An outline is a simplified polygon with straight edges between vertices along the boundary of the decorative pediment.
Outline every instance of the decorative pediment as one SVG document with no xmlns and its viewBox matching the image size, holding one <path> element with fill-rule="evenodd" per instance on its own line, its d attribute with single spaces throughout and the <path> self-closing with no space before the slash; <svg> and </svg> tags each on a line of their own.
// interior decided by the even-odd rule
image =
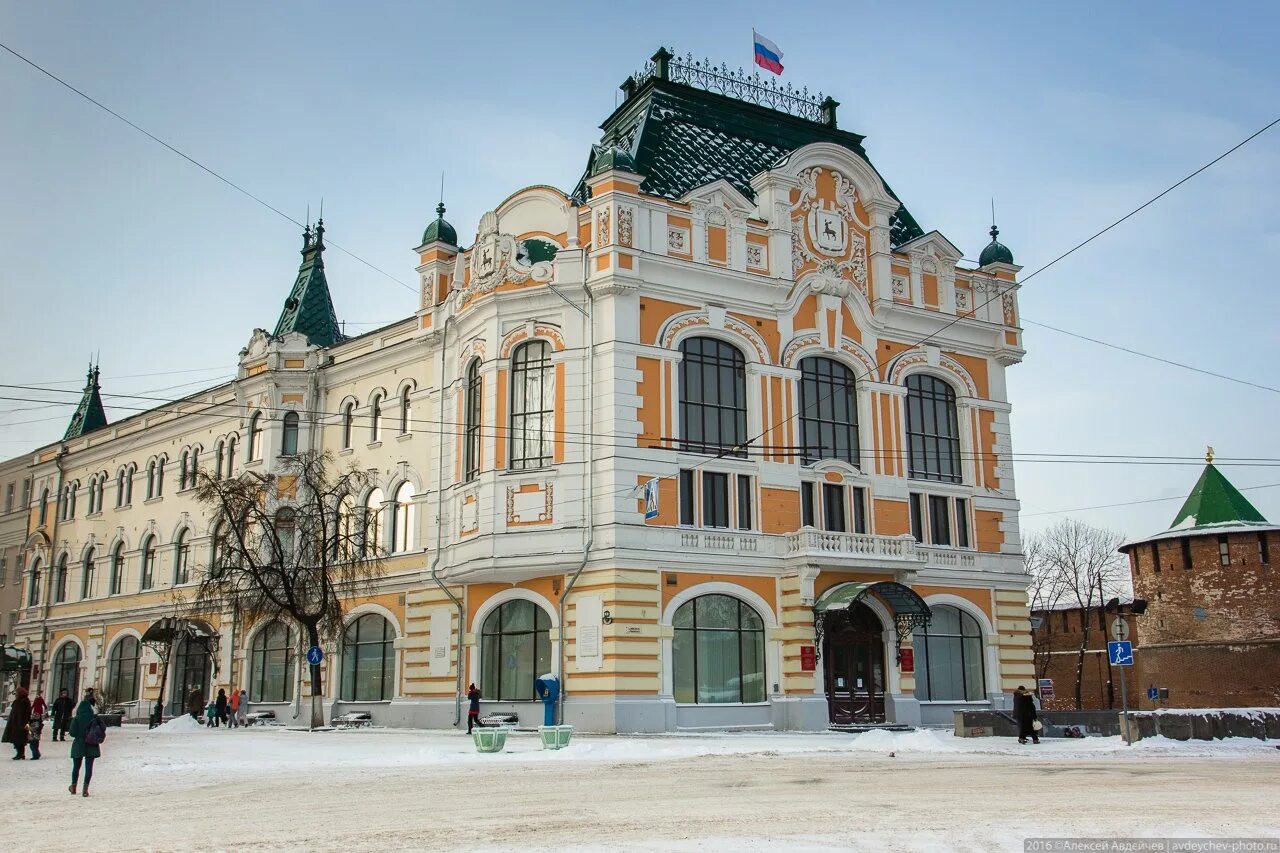
<svg viewBox="0 0 1280 853">
<path fill-rule="evenodd" d="M 700 208 L 720 209 L 744 218 L 753 214 L 757 206 L 725 179 L 719 179 L 692 189 L 678 200 L 686 203 L 695 209 Z"/>
<path fill-rule="evenodd" d="M 898 251 L 905 253 L 923 268 L 929 263 L 933 265 L 934 269 L 926 271 L 935 273 L 954 269 L 956 265 L 963 257 L 962 251 L 938 231 L 934 230 L 899 246 Z"/>
</svg>

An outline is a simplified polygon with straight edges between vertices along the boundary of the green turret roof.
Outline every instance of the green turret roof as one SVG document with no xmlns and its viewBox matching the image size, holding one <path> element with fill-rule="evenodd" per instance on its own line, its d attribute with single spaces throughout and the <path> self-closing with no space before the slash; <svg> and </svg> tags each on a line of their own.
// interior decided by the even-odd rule
<svg viewBox="0 0 1280 853">
<path fill-rule="evenodd" d="M 325 275 L 322 257 L 324 226 L 321 218 L 313 233 L 309 225 L 304 231 L 303 261 L 300 266 L 297 278 L 280 316 L 274 334 L 278 338 L 292 331 L 306 336 L 310 344 L 326 348 L 343 340 L 345 336 L 341 333 Z"/>
<path fill-rule="evenodd" d="M 458 245 L 456 229 L 444 219 L 445 205 L 441 201 L 436 208 L 437 218 L 428 225 L 423 234 L 422 246 L 438 240 L 454 247 Z"/>
<path fill-rule="evenodd" d="M 100 396 L 99 369 L 96 365 L 88 369 L 87 379 L 82 398 L 64 435 L 64 441 L 79 437 L 106 426 L 108 422 Z"/>
<path fill-rule="evenodd" d="M 1009 264 L 1014 264 L 1012 252 L 997 240 L 999 232 L 994 222 L 990 231 L 991 241 L 982 251 L 979 258 L 979 265 L 984 266 L 988 264 L 997 262 Z"/>
<path fill-rule="evenodd" d="M 1255 524 L 1268 525 L 1267 521 L 1257 510 L 1227 479 L 1210 461 L 1207 465 L 1186 501 L 1173 520 L 1170 529 L 1184 531 L 1214 525 L 1239 524 Z"/>
</svg>

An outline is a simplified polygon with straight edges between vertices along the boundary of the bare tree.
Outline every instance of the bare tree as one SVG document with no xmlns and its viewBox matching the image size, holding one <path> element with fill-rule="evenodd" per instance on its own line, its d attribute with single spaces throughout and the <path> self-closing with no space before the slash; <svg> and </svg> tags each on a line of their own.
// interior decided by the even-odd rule
<svg viewBox="0 0 1280 853">
<path fill-rule="evenodd" d="M 311 647 L 340 636 L 348 603 L 371 590 L 384 569 L 378 514 L 356 506 L 357 497 L 371 484 L 370 474 L 352 466 L 336 472 L 332 454 L 308 452 L 286 459 L 276 474 L 265 475 L 250 471 L 238 478 L 217 479 L 201 471 L 197 476 L 196 499 L 215 520 L 212 562 L 202 568 L 192 607 L 204 613 L 232 608 L 250 624 L 277 620 L 298 625 Z M 321 665 L 310 664 L 311 728 L 324 726 Z"/>
<path fill-rule="evenodd" d="M 1065 604 L 1080 610 L 1082 625 L 1077 653 L 1074 698 L 1077 711 L 1083 707 L 1083 676 L 1086 654 L 1095 623 L 1103 612 L 1107 599 L 1128 593 L 1127 561 L 1118 551 L 1124 535 L 1117 531 L 1095 527 L 1074 519 L 1064 519 L 1031 539 L 1028 551 L 1034 551 L 1036 565 L 1028 567 L 1033 573 L 1033 598 L 1037 582 L 1046 603 Z M 1046 668 L 1049 650 L 1044 652 Z"/>
<path fill-rule="evenodd" d="M 1026 567 L 1030 580 L 1029 587 L 1030 609 L 1034 613 L 1043 613 L 1042 622 L 1032 632 L 1032 650 L 1037 681 L 1047 678 L 1054 645 L 1053 623 L 1049 615 L 1058 608 L 1066 589 L 1056 565 L 1047 559 L 1043 539 L 1037 536 L 1031 536 L 1024 542 L 1024 554 Z"/>
</svg>

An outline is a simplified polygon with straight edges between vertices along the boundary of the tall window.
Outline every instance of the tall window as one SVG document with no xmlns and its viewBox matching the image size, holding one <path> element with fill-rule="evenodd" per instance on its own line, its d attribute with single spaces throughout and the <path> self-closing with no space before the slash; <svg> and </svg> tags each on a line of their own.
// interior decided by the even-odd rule
<svg viewBox="0 0 1280 853">
<path fill-rule="evenodd" d="M 110 703 L 126 703 L 134 701 L 138 698 L 140 648 L 138 639 L 129 635 L 118 640 L 112 648 L 108 658 L 107 674 L 105 687 L 106 697 Z"/>
<path fill-rule="evenodd" d="M 925 701 L 979 701 L 985 699 L 985 688 L 982 632 L 977 620 L 968 613 L 950 605 L 936 605 L 931 608 L 932 616 L 930 624 L 925 628 L 916 628 L 913 638 L 916 673 L 915 698 Z"/>
<path fill-rule="evenodd" d="M 341 440 L 341 445 L 342 449 L 349 449 L 352 445 L 352 434 L 354 419 L 354 403 L 348 402 L 342 407 L 342 418 L 341 425 L 342 429 Z"/>
<path fill-rule="evenodd" d="M 52 695 L 57 696 L 61 690 L 66 689 L 71 697 L 78 697 L 78 692 L 81 655 L 79 646 L 72 642 L 66 642 L 56 653 L 53 661 L 52 672 Z"/>
<path fill-rule="evenodd" d="M 180 468 L 178 473 L 179 483 L 179 491 L 188 487 L 188 475 L 190 463 L 190 455 L 188 451 L 184 450 L 181 455 L 180 460 Z"/>
<path fill-rule="evenodd" d="M 299 420 L 298 413 L 290 411 L 283 416 L 282 429 L 281 455 L 288 456 L 293 456 L 298 454 Z"/>
<path fill-rule="evenodd" d="M 199 455 L 202 447 L 197 446 L 192 448 L 190 459 L 190 468 L 187 476 L 188 487 L 194 487 L 197 483 L 197 472 L 199 468 Z"/>
<path fill-rule="evenodd" d="M 479 472 L 481 455 L 481 420 L 482 380 L 479 373 L 480 359 L 472 359 L 466 373 L 465 385 L 464 464 L 464 480 L 469 482 L 475 479 Z"/>
<path fill-rule="evenodd" d="M 126 485 L 125 487 L 126 472 L 126 468 L 122 468 L 117 472 L 116 481 L 116 507 L 119 508 L 126 505 Z"/>
<path fill-rule="evenodd" d="M 140 590 L 149 590 L 154 586 L 156 554 L 156 540 L 154 536 L 150 536 L 145 540 L 142 551 L 142 562 L 140 584 Z"/>
<path fill-rule="evenodd" d="M 382 552 L 383 547 L 382 530 L 382 522 L 384 495 L 380 489 L 374 489 L 367 498 L 365 510 L 366 514 L 364 530 L 364 539 L 363 546 L 367 555 L 376 555 Z"/>
<path fill-rule="evenodd" d="M 292 698 L 292 684 L 293 657 L 289 629 L 281 623 L 274 621 L 256 634 L 251 646 L 251 661 L 249 695 L 250 700 L 256 702 L 289 702 Z"/>
<path fill-rule="evenodd" d="M 408 551 L 412 543 L 412 529 L 415 515 L 413 503 L 414 487 L 407 481 L 398 488 L 395 497 L 392 521 L 392 548 L 394 553 L 403 553 Z"/>
<path fill-rule="evenodd" d="M 214 527 L 212 537 L 211 565 L 210 572 L 216 576 L 229 564 L 230 560 L 227 538 L 227 523 L 223 520 L 219 520 Z"/>
<path fill-rule="evenodd" d="M 222 471 L 225 452 L 224 448 L 225 446 L 223 441 L 219 441 L 215 444 L 214 455 L 214 464 L 213 475 L 214 479 L 220 479 L 223 475 Z"/>
<path fill-rule="evenodd" d="M 187 584 L 190 580 L 190 540 L 188 531 L 184 529 L 179 534 L 175 543 L 175 560 L 174 585 Z"/>
<path fill-rule="evenodd" d="M 94 590 L 95 560 L 96 556 L 95 549 L 91 548 L 86 552 L 82 565 L 82 574 L 80 598 L 83 600 L 92 597 Z"/>
<path fill-rule="evenodd" d="M 909 454 L 909 474 L 911 478 L 957 483 L 961 481 L 960 445 L 955 392 L 946 381 L 924 374 L 913 374 L 907 378 L 907 409 L 906 426 Z"/>
<path fill-rule="evenodd" d="M 401 392 L 400 423 L 400 435 L 408 434 L 411 426 L 411 410 L 412 406 L 410 397 L 411 389 L 407 387 Z"/>
<path fill-rule="evenodd" d="M 525 469 L 542 467 L 552 463 L 552 435 L 554 428 L 554 386 L 550 346 L 546 341 L 536 340 L 519 345 L 512 358 L 511 427 L 511 469 Z"/>
<path fill-rule="evenodd" d="M 156 460 L 148 461 L 146 477 L 146 500 L 150 500 L 156 496 L 155 488 L 156 480 Z"/>
<path fill-rule="evenodd" d="M 346 628 L 343 639 L 340 701 L 384 701 L 394 696 L 394 647 L 395 631 L 382 615 L 366 614 L 357 618 Z"/>
<path fill-rule="evenodd" d="M 753 703 L 766 701 L 764 650 L 764 627 L 760 616 L 749 606 L 734 597 L 718 594 L 709 594 L 692 599 L 679 607 L 673 617 L 674 636 L 672 641 L 674 692 L 676 703 Z"/>
<path fill-rule="evenodd" d="M 236 453 L 238 442 L 238 437 L 234 434 L 228 437 L 226 448 L 226 476 L 229 478 L 234 476 L 236 459 Z"/>
<path fill-rule="evenodd" d="M 714 339 L 694 337 L 684 341 L 680 348 L 683 357 L 680 366 L 680 417 L 682 428 L 683 449 L 695 452 L 726 453 L 733 447 L 733 455 L 746 456 L 745 443 L 747 439 L 745 361 L 740 351 L 728 344 Z"/>
<path fill-rule="evenodd" d="M 293 564 L 297 537 L 296 514 L 291 507 L 282 507 L 276 511 L 274 526 L 276 535 L 279 541 L 281 562 L 285 567 Z"/>
<path fill-rule="evenodd" d="M 30 607 L 37 605 L 39 601 L 39 597 L 42 565 L 40 560 L 37 556 L 32 565 L 27 598 L 27 606 Z"/>
<path fill-rule="evenodd" d="M 335 558 L 344 560 L 351 559 L 357 553 L 359 540 L 358 533 L 358 514 L 354 497 L 349 494 L 342 497 L 338 503 L 336 523 L 336 536 L 334 544 Z"/>
<path fill-rule="evenodd" d="M 39 526 L 43 526 L 46 524 L 49 493 L 48 489 L 44 489 L 41 494 L 40 499 L 38 521 Z"/>
<path fill-rule="evenodd" d="M 505 602 L 485 618 L 481 634 L 481 692 L 488 699 L 499 701 L 521 701 L 534 699 L 534 680 L 551 669 L 550 621 L 548 614 L 532 601 L 519 599 Z"/>
<path fill-rule="evenodd" d="M 124 565 L 124 544 L 119 542 L 113 550 L 110 558 L 108 595 L 115 595 L 121 593 Z"/>
<path fill-rule="evenodd" d="M 839 459 L 855 465 L 859 464 L 858 426 L 855 377 L 853 372 L 840 362 L 824 357 L 811 357 L 801 360 L 801 426 L 806 464 L 825 459 Z"/>
<path fill-rule="evenodd" d="M 53 599 L 54 603 L 60 603 L 65 602 L 67 597 L 68 575 L 68 555 L 64 553 L 61 556 L 56 565 L 54 578 Z"/>
<path fill-rule="evenodd" d="M 167 460 L 165 456 L 160 456 L 156 462 L 156 477 L 154 497 L 163 497 L 164 479 L 164 471 Z"/>
<path fill-rule="evenodd" d="M 370 443 L 379 442 L 381 435 L 381 422 L 382 412 L 381 410 L 382 398 L 380 394 L 375 394 L 372 399 L 370 405 Z"/>
<path fill-rule="evenodd" d="M 260 458 L 261 426 L 260 421 L 262 413 L 256 412 L 249 419 L 247 434 L 247 461 L 254 461 Z"/>
</svg>

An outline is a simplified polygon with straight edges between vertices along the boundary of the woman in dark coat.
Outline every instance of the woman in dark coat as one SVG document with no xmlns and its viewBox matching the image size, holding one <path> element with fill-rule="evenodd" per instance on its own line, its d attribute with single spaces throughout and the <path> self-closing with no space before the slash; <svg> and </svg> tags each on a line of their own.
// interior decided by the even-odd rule
<svg viewBox="0 0 1280 853">
<path fill-rule="evenodd" d="M 204 693 L 198 688 L 191 690 L 187 698 L 187 710 L 191 715 L 193 719 L 199 721 L 201 714 L 205 711 Z"/>
<path fill-rule="evenodd" d="M 215 702 L 215 726 L 226 722 L 227 718 L 228 698 L 224 689 L 219 688 Z"/>
<path fill-rule="evenodd" d="M 28 737 L 28 729 L 31 719 L 31 705 L 26 688 L 18 687 L 16 693 L 16 697 L 11 704 L 5 728 L 0 742 L 9 743 L 13 745 L 16 750 L 12 760 L 24 760 Z"/>
<path fill-rule="evenodd" d="M 468 734 L 472 733 L 474 727 L 480 726 L 479 717 L 481 693 L 474 683 L 471 683 L 467 693 L 467 697 L 469 702 L 468 717 Z"/>
<path fill-rule="evenodd" d="M 91 723 L 95 717 L 95 699 L 87 694 L 77 707 L 70 725 L 72 740 L 70 755 L 73 761 L 72 776 L 69 792 L 74 796 L 82 764 L 85 771 L 82 792 L 83 797 L 88 797 L 94 762 L 101 754 L 100 745 L 87 743 L 85 738 Z"/>
<path fill-rule="evenodd" d="M 1039 735 L 1034 725 L 1038 715 L 1033 698 L 1024 686 L 1020 685 L 1015 691 L 1013 699 L 1013 713 L 1018 725 L 1019 736 L 1018 734 L 1019 743 L 1025 744 L 1029 736 L 1034 743 L 1039 744 Z"/>
</svg>

